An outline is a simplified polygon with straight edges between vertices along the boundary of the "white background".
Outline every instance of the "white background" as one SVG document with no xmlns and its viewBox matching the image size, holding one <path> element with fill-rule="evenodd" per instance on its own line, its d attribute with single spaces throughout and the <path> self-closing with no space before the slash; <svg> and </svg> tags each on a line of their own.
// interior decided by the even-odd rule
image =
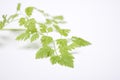
<svg viewBox="0 0 120 80">
<path fill-rule="evenodd" d="M 17 2 L 21 2 L 22 4 L 22 8 L 23 8 L 30 5 L 38 7 L 43 9 L 47 12 L 51 14 L 56 15 L 60 14 L 64 15 L 66 21 L 68 22 L 66 27 L 72 30 L 72 34 L 78 36 L 79 36 L 91 42 L 92 44 L 93 45 L 83 48 L 78 49 L 80 50 L 74 51 L 78 54 L 74 54 L 75 58 L 75 66 L 73 69 L 58 65 L 57 65 L 52 66 L 48 59 L 36 60 L 35 59 L 35 53 L 37 49 L 37 43 L 28 44 L 31 42 L 19 42 L 14 39 L 16 35 L 10 32 L 6 31 L 0 31 L 0 80 L 120 80 L 120 27 L 120 1 L 118 0 L 15 0 L 0 0 L 0 15 L 5 14 L 9 14 L 15 12 Z M 8 26 L 17 26 L 13 24 Z M 26 47 L 31 44 L 31 47 Z M 34 50 L 32 46 L 36 47 Z"/>
</svg>

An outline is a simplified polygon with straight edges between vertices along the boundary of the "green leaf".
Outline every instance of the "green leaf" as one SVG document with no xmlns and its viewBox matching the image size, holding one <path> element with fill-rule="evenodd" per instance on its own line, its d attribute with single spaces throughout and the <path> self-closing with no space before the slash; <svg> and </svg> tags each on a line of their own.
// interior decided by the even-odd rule
<svg viewBox="0 0 120 80">
<path fill-rule="evenodd" d="M 60 34 L 64 36 L 68 36 L 68 33 L 71 31 L 68 29 L 63 29 L 59 31 Z"/>
<path fill-rule="evenodd" d="M 25 10 L 25 12 L 27 16 L 31 16 L 33 11 L 34 7 L 27 7 Z"/>
<path fill-rule="evenodd" d="M 25 18 L 20 18 L 19 21 L 19 25 L 21 26 L 25 24 L 26 22 Z"/>
<path fill-rule="evenodd" d="M 44 10 L 37 9 L 38 11 L 39 12 L 43 14 L 45 13 Z"/>
<path fill-rule="evenodd" d="M 65 39 L 57 39 L 56 42 L 57 40 L 57 44 L 61 45 L 64 46 L 62 45 L 67 45 L 67 40 Z"/>
<path fill-rule="evenodd" d="M 58 21 L 59 24 L 64 24 L 68 22 L 65 21 Z"/>
<path fill-rule="evenodd" d="M 1 20 L 0 22 L 0 28 L 1 30 L 4 26 L 3 22 Z"/>
<path fill-rule="evenodd" d="M 37 32 L 36 25 L 36 20 L 33 18 L 32 18 L 28 20 L 27 21 L 25 25 L 25 27 L 26 27 L 28 32 L 34 33 Z"/>
<path fill-rule="evenodd" d="M 48 19 L 46 19 L 46 24 L 52 24 L 52 20 Z"/>
<path fill-rule="evenodd" d="M 21 3 L 18 3 L 17 6 L 17 11 L 20 11 L 21 5 Z"/>
<path fill-rule="evenodd" d="M 76 48 L 80 47 L 76 42 L 72 42 L 69 46 L 68 44 L 68 50 L 70 50 L 70 51 Z"/>
<path fill-rule="evenodd" d="M 72 42 L 68 47 L 69 50 L 72 50 L 79 47 L 86 46 L 90 45 L 91 43 L 81 38 L 80 38 L 73 36 L 72 38 Z"/>
<path fill-rule="evenodd" d="M 64 18 L 64 17 L 60 15 L 61 16 L 54 16 L 53 19 L 59 20 L 63 20 Z"/>
<path fill-rule="evenodd" d="M 28 33 L 24 33 L 20 34 L 19 36 L 17 36 L 16 40 L 24 40 L 24 41 L 28 39 L 30 36 L 30 34 Z"/>
<path fill-rule="evenodd" d="M 40 30 L 42 33 L 46 33 L 47 31 L 47 26 L 44 24 L 40 24 Z"/>
<path fill-rule="evenodd" d="M 73 58 L 72 54 L 68 53 L 63 54 L 58 56 L 52 56 L 50 59 L 51 63 L 54 64 L 58 64 L 69 67 L 73 68 L 74 66 L 73 61 L 74 63 L 74 56 Z"/>
<path fill-rule="evenodd" d="M 49 47 L 50 46 L 44 46 L 38 50 L 36 54 L 36 59 L 42 58 L 46 58 L 51 56 L 54 55 L 54 50 Z"/>
<path fill-rule="evenodd" d="M 53 26 L 56 30 L 57 31 L 61 30 L 59 26 L 54 24 Z"/>
<path fill-rule="evenodd" d="M 51 63 L 54 64 L 58 63 L 60 60 L 60 56 L 52 56 L 50 59 Z"/>
<path fill-rule="evenodd" d="M 71 31 L 68 29 L 59 29 L 61 28 L 57 25 L 54 25 L 54 27 L 58 33 L 64 36 L 68 36 L 68 33 Z"/>
<path fill-rule="evenodd" d="M 58 39 L 56 40 L 58 45 L 59 51 L 61 54 L 68 53 L 68 51 L 67 40 L 65 39 Z"/>
<path fill-rule="evenodd" d="M 51 43 L 52 41 L 53 43 L 53 41 L 52 37 L 48 36 L 42 36 L 41 41 L 43 46 L 45 46 Z"/>
<path fill-rule="evenodd" d="M 62 54 L 61 57 L 60 61 L 58 62 L 61 66 L 62 65 L 73 68 L 74 66 L 73 62 L 75 61 L 73 59 L 75 58 L 71 55 L 73 54 L 67 53 L 66 54 Z"/>
<path fill-rule="evenodd" d="M 73 42 L 77 44 L 77 45 L 82 47 L 83 46 L 87 46 L 91 44 L 91 43 L 81 38 L 73 36 L 72 39 Z"/>
<path fill-rule="evenodd" d="M 53 28 L 51 27 L 50 26 L 47 30 L 49 31 L 47 32 L 53 32 Z"/>
<path fill-rule="evenodd" d="M 64 24 L 68 22 L 64 21 L 52 20 L 53 23 L 58 24 Z"/>
<path fill-rule="evenodd" d="M 32 42 L 39 38 L 39 34 L 38 33 L 34 33 L 36 34 L 33 34 L 31 38 L 31 42 Z"/>
</svg>

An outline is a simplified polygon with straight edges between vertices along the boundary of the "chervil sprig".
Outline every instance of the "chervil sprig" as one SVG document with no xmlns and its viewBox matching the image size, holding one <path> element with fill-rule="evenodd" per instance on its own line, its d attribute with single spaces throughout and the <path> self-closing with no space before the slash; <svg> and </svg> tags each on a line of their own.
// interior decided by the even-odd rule
<svg viewBox="0 0 120 80">
<path fill-rule="evenodd" d="M 60 15 L 56 16 L 52 16 L 44 11 L 44 10 L 39 9 L 35 7 L 31 6 L 25 8 L 24 12 L 21 12 L 21 5 L 19 2 L 16 9 L 16 13 L 13 14 L 9 16 L 7 15 L 2 15 L 2 20 L 0 22 L 0 30 L 23 30 L 23 32 L 16 37 L 16 40 L 24 40 L 22 41 L 30 40 L 32 42 L 39 40 L 39 44 L 43 44 L 42 45 L 36 52 L 36 56 L 35 57 L 36 59 L 49 58 L 51 63 L 54 64 L 58 64 L 69 67 L 73 68 L 74 66 L 74 57 L 71 51 L 75 49 L 76 48 L 87 46 L 91 44 L 90 42 L 86 41 L 86 40 L 76 36 L 71 36 L 68 42 L 68 36 L 70 32 L 70 29 L 64 29 L 60 27 L 60 24 L 63 24 L 67 22 L 65 20 L 64 22 L 64 17 Z M 5 29 L 4 27 L 10 23 L 16 21 L 17 21 L 20 27 L 24 28 L 22 29 Z M 45 21 L 43 22 L 37 21 L 35 17 L 32 17 L 32 14 L 35 12 L 33 11 L 37 11 L 40 13 L 35 15 L 43 14 Z M 56 39 L 48 33 L 55 32 L 57 32 L 60 36 L 64 36 Z M 23 15 L 24 14 L 26 15 Z"/>
</svg>

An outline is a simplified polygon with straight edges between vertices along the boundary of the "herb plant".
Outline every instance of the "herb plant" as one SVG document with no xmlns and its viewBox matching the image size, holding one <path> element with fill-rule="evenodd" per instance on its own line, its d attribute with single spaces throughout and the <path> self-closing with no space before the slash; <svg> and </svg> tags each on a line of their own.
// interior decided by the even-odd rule
<svg viewBox="0 0 120 80">
<path fill-rule="evenodd" d="M 58 16 L 52 16 L 47 13 L 46 13 L 42 10 L 35 7 L 31 6 L 25 8 L 25 12 L 23 12 L 21 13 L 21 5 L 19 2 L 16 9 L 16 13 L 9 16 L 6 15 L 2 15 L 2 20 L 0 22 L 0 30 L 4 30 L 5 29 L 4 27 L 10 23 L 16 21 L 17 21 L 20 26 L 24 27 L 24 32 L 23 32 L 15 38 L 17 39 L 15 40 L 21 40 L 25 41 L 29 39 L 32 42 L 38 39 L 40 40 L 40 44 L 42 44 L 42 48 L 41 46 L 36 53 L 36 57 L 34 58 L 38 59 L 45 58 L 49 58 L 52 64 L 58 64 L 69 67 L 73 68 L 74 66 L 74 59 L 73 55 L 71 51 L 75 49 L 75 48 L 87 46 L 91 44 L 91 43 L 79 37 L 73 36 L 72 35 L 69 39 L 68 36 L 70 29 L 63 29 L 59 26 L 62 24 L 65 24 L 64 17 L 60 15 Z M 36 18 L 32 17 L 32 15 L 34 12 L 35 11 L 36 11 L 43 15 L 45 20 L 44 22 L 37 21 Z M 60 38 L 54 39 L 55 38 L 47 34 L 54 32 L 55 32 L 59 34 L 60 36 Z M 23 13 L 25 13 L 25 15 L 21 14 Z M 9 29 L 7 30 L 11 30 L 13 29 Z"/>
</svg>

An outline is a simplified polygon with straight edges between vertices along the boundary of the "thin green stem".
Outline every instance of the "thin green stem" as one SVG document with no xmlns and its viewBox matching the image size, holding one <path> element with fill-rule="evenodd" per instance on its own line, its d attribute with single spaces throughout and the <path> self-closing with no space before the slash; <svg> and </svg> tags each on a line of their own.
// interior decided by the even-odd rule
<svg viewBox="0 0 120 80">
<path fill-rule="evenodd" d="M 53 40 L 54 50 L 55 50 L 55 54 L 58 55 L 57 52 L 55 40 Z"/>
</svg>

